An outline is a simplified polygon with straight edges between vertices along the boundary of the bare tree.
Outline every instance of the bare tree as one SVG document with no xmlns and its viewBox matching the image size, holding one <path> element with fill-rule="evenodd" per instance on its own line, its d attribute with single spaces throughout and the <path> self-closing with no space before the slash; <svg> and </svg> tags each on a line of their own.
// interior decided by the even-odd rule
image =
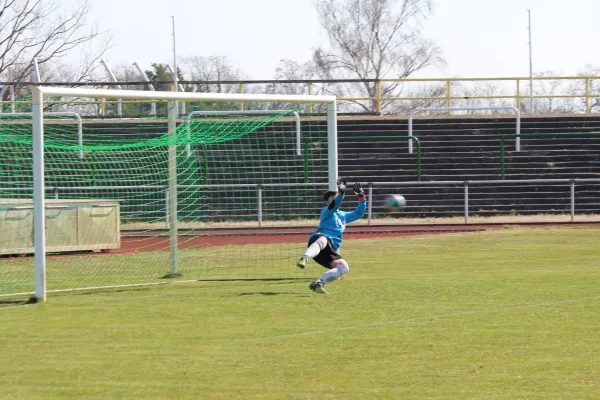
<svg viewBox="0 0 600 400">
<path fill-rule="evenodd" d="M 315 78 L 314 71 L 311 62 L 302 63 L 289 59 L 281 59 L 275 71 L 275 82 L 268 84 L 265 88 L 265 93 L 274 94 L 297 95 L 308 94 L 308 86 L 307 82 L 298 83 L 282 82 L 276 82 L 279 81 L 288 81 L 292 80 L 299 81 L 307 81 Z M 312 94 L 318 94 L 313 91 Z"/>
<path fill-rule="evenodd" d="M 229 81 L 244 80 L 244 73 L 239 69 L 229 64 L 228 59 L 224 56 L 196 57 L 183 58 L 182 68 L 189 68 L 192 81 Z M 230 93 L 239 92 L 239 86 L 235 85 L 216 83 L 214 84 L 197 84 L 194 91 L 201 92 Z"/>
<path fill-rule="evenodd" d="M 452 93 L 454 97 L 457 97 L 452 104 L 453 107 L 486 107 L 490 108 L 497 107 L 506 107 L 515 105 L 515 101 L 509 97 L 512 93 L 506 85 L 502 86 L 500 84 L 491 82 L 455 82 L 452 87 Z M 503 114 L 507 111 L 499 110 L 470 110 L 456 112 L 456 114 Z"/>
<path fill-rule="evenodd" d="M 600 96 L 600 85 L 600 79 L 590 79 L 588 80 L 582 79 L 582 82 L 577 82 L 570 85 L 571 87 L 570 91 L 574 94 L 578 94 L 586 91 L 585 85 L 588 84 L 587 90 L 590 95 L 589 103 L 586 103 L 585 97 L 582 101 L 584 112 L 598 112 L 600 109 Z M 586 65 L 578 74 L 578 76 L 585 77 L 596 77 L 600 76 L 600 67 L 593 65 Z"/>
<path fill-rule="evenodd" d="M 535 112 L 539 114 L 562 114 L 582 112 L 582 106 L 577 104 L 576 99 L 562 96 L 571 96 L 573 89 L 569 87 L 569 82 L 559 78 L 564 73 L 556 73 L 553 71 L 542 71 L 533 75 L 538 78 L 550 78 L 552 79 L 543 79 L 534 80 L 534 95 L 547 96 L 544 98 L 538 98 L 534 100 Z M 583 85 L 578 93 L 584 94 L 584 90 Z M 525 102 L 526 107 L 529 102 Z"/>
<path fill-rule="evenodd" d="M 443 60 L 439 48 L 423 37 L 421 24 L 432 12 L 432 0 L 317 0 L 317 8 L 322 25 L 327 32 L 331 49 L 327 50 L 319 48 L 314 51 L 313 58 L 318 73 L 322 79 L 351 79 L 376 80 L 382 78 L 405 78 L 427 67 L 442 64 Z M 401 82 L 392 82 L 381 86 L 381 93 L 377 93 L 378 87 L 377 82 L 366 81 L 360 84 L 362 93 L 371 98 L 378 97 L 394 97 L 398 95 Z M 376 101 L 370 104 L 356 103 L 366 111 L 375 111 L 377 107 Z M 357 85 L 348 85 L 336 90 L 356 90 Z M 390 102 L 382 102 L 382 109 L 389 107 Z"/>
<path fill-rule="evenodd" d="M 65 7 L 60 0 L 0 0 L 0 71 L 0 79 L 14 82 L 29 81 L 32 73 L 32 65 L 34 58 L 40 66 L 46 64 L 45 78 L 75 81 L 81 81 L 90 79 L 99 59 L 109 46 L 110 38 L 95 28 L 87 28 L 87 18 L 90 7 L 89 0 L 78 0 L 72 8 Z M 61 59 L 76 50 L 83 56 L 81 66 L 65 68 Z M 103 40 L 95 53 L 79 50 L 86 45 L 97 40 Z"/>
</svg>

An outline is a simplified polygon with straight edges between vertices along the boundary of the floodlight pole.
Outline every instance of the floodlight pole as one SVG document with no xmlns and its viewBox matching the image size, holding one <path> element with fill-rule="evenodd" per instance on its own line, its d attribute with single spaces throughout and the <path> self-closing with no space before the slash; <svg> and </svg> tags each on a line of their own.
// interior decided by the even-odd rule
<svg viewBox="0 0 600 400">
<path fill-rule="evenodd" d="M 533 75 L 532 52 L 532 41 L 531 18 L 531 10 L 528 10 L 528 14 L 529 28 L 528 26 L 529 34 L 529 58 L 530 80 L 530 113 L 533 114 L 535 113 L 534 105 L 533 92 Z"/>
<path fill-rule="evenodd" d="M 38 63 L 36 58 L 33 58 L 32 62 L 34 77 L 36 82 L 41 83 L 41 77 L 40 75 Z"/>
<path fill-rule="evenodd" d="M 185 102 L 181 102 L 181 111 L 179 111 L 179 106 L 178 109 L 178 115 L 182 114 L 186 115 Z M 179 90 L 175 90 L 177 93 L 177 91 L 186 92 L 181 84 L 175 83 L 175 87 Z M 167 64 L 167 67 L 171 73 L 175 76 L 176 76 L 175 70 L 173 68 L 170 64 Z M 178 82 L 177 78 L 176 80 L 175 78 L 175 82 Z M 179 100 L 178 102 L 178 107 L 179 105 Z"/>
<path fill-rule="evenodd" d="M 138 71 L 144 80 L 144 81 L 148 83 L 148 88 L 149 86 L 150 90 L 155 91 L 155 87 L 151 84 L 149 79 L 144 72 L 137 62 L 132 63 L 138 70 Z M 151 109 L 150 114 L 154 116 L 156 116 L 156 103 L 152 101 L 151 105 Z"/>
<path fill-rule="evenodd" d="M 111 70 L 103 59 L 99 60 L 104 67 L 111 80 L 116 83 L 119 81 L 117 79 Z M 117 113 L 119 117 L 122 117 L 122 104 L 121 99 L 117 99 Z M 120 85 L 117 86 L 118 89 L 122 89 Z"/>
</svg>

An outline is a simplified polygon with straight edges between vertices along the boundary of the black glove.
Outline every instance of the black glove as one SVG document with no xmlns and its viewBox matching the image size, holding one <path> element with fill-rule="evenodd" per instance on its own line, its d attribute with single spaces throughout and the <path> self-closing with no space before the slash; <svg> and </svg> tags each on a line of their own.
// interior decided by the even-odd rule
<svg viewBox="0 0 600 400">
<path fill-rule="evenodd" d="M 362 188 L 361 184 L 358 182 L 356 182 L 353 187 L 353 190 L 355 194 L 360 195 L 364 195 L 364 191 Z"/>
<path fill-rule="evenodd" d="M 346 180 L 342 178 L 338 178 L 337 183 L 338 190 L 339 194 L 340 194 L 344 195 L 346 190 Z"/>
<path fill-rule="evenodd" d="M 356 182 L 353 187 L 353 189 L 354 193 L 358 196 L 359 200 L 363 200 L 366 198 L 364 190 L 362 188 L 361 184 L 358 182 Z"/>
</svg>

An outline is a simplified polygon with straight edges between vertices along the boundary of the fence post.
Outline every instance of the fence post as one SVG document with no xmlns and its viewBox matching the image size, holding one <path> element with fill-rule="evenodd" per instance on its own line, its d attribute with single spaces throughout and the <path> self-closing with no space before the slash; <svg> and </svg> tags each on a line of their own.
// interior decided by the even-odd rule
<svg viewBox="0 0 600 400">
<path fill-rule="evenodd" d="M 312 85 L 314 84 L 310 81 L 308 82 L 307 83 L 308 95 L 312 95 L 313 89 Z M 312 113 L 313 111 L 313 106 L 312 102 L 309 106 L 309 113 Z"/>
<path fill-rule="evenodd" d="M 516 90 L 516 107 L 520 112 L 521 108 L 520 106 L 521 104 L 520 84 L 520 79 L 517 79 L 516 82 L 517 85 Z"/>
<path fill-rule="evenodd" d="M 574 220 L 575 212 L 575 180 L 571 178 L 570 183 L 570 205 L 571 211 L 570 209 L 571 218 L 571 222 L 575 221 Z"/>
<path fill-rule="evenodd" d="M 378 80 L 376 82 L 376 104 L 375 111 L 379 114 L 381 114 L 382 109 L 381 98 L 381 82 L 382 81 Z"/>
<path fill-rule="evenodd" d="M 242 81 L 239 85 L 239 93 L 242 94 L 244 93 L 244 84 Z M 240 110 L 244 110 L 244 102 L 240 102 L 240 106 L 239 108 Z"/>
<path fill-rule="evenodd" d="M 258 194 L 257 195 L 257 199 L 258 205 L 257 203 L 258 209 L 258 227 L 260 228 L 262 227 L 263 211 L 262 206 L 262 202 L 263 190 L 262 189 L 263 187 L 260 183 L 257 187 Z"/>
<path fill-rule="evenodd" d="M 450 108 L 451 106 L 451 80 L 447 80 L 447 99 L 446 97 L 447 103 L 447 107 Z M 452 115 L 451 112 L 451 110 L 448 110 L 448 115 Z"/>
<path fill-rule="evenodd" d="M 169 214 L 169 190 L 166 190 L 165 193 L 165 213 L 166 229 L 170 229 Z"/>
<path fill-rule="evenodd" d="M 370 181 L 368 184 L 368 225 L 371 225 L 372 213 L 372 207 L 373 199 L 372 195 L 373 191 L 372 184 Z"/>
<path fill-rule="evenodd" d="M 469 183 L 468 181 L 464 181 L 464 212 L 465 224 L 468 224 L 469 210 Z"/>
<path fill-rule="evenodd" d="M 589 98 L 590 92 L 590 82 L 589 78 L 586 78 L 585 81 L 585 105 L 586 113 L 590 113 L 590 96 Z"/>
</svg>

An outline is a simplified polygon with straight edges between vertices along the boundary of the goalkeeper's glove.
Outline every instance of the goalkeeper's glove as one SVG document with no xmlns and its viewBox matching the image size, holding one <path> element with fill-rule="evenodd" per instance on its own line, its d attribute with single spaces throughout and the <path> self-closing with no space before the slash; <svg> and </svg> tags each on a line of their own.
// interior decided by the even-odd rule
<svg viewBox="0 0 600 400">
<path fill-rule="evenodd" d="M 356 182 L 353 187 L 353 189 L 354 193 L 358 196 L 358 200 L 361 201 L 366 199 L 365 193 L 360 183 L 358 182 Z"/>
<path fill-rule="evenodd" d="M 338 193 L 342 195 L 344 195 L 346 190 L 346 180 L 342 178 L 338 178 L 337 183 Z"/>
</svg>

